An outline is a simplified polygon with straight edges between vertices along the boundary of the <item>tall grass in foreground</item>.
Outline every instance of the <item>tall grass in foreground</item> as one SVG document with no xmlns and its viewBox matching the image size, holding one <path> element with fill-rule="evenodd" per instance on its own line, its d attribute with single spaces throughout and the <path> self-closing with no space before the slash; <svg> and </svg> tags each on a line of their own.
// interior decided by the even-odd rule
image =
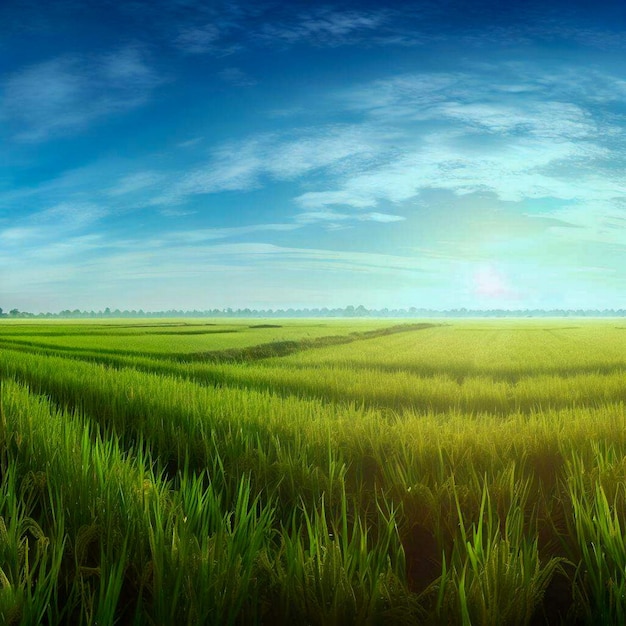
<svg viewBox="0 0 626 626">
<path fill-rule="evenodd" d="M 33 517 L 32 484 L 25 480 L 18 484 L 17 479 L 16 463 L 5 459 L 2 464 L 3 479 L 0 485 L 0 623 L 8 625 L 19 624 L 38 624 L 50 619 L 58 590 L 58 580 L 64 548 L 64 530 L 63 519 L 59 518 L 51 537 L 47 536 Z"/>
<path fill-rule="evenodd" d="M 492 501 L 487 487 L 483 486 L 481 503 L 477 521 L 469 525 L 466 520 L 458 498 L 457 507 L 459 519 L 459 538 L 454 544 L 449 565 L 444 558 L 442 575 L 434 587 L 437 594 L 434 613 L 437 623 L 444 624 L 460 623 L 466 626 L 477 624 L 494 626 L 503 625 L 524 625 L 530 623 L 543 598 L 544 592 L 559 565 L 560 559 L 552 557 L 543 564 L 539 554 L 537 538 L 527 532 L 524 516 L 530 493 L 530 481 L 522 481 L 516 488 L 509 510 L 500 518 Z"/>
<path fill-rule="evenodd" d="M 29 521 L 26 530 L 37 535 L 57 555 L 49 586 L 43 573 L 36 578 L 37 594 L 49 602 L 53 590 L 57 604 L 42 602 L 51 623 L 112 624 L 121 617 L 138 623 L 233 624 L 261 623 L 276 607 L 298 607 L 304 589 L 305 607 L 273 614 L 272 620 L 287 624 L 294 614 L 310 623 L 326 624 L 332 615 L 342 624 L 355 606 L 355 624 L 391 618 L 391 623 L 406 623 L 416 605 L 402 581 L 401 552 L 393 519 L 387 519 L 386 532 L 371 538 L 362 522 L 349 523 L 345 492 L 338 516 L 329 515 L 324 506 L 307 508 L 283 525 L 276 518 L 272 495 L 263 501 L 251 495 L 250 478 L 241 477 L 233 506 L 225 504 L 206 473 L 192 474 L 184 467 L 173 480 L 167 479 L 141 451 L 135 457 L 123 452 L 115 438 L 102 439 L 83 419 L 52 409 L 46 401 L 7 381 L 2 388 L 3 429 L 1 442 L 5 452 L 2 465 L 7 490 L 19 482 L 39 486 L 31 501 L 38 521 Z M 30 590 L 33 581 L 20 579 L 19 572 L 39 567 L 39 559 L 32 568 L 27 561 L 18 562 L 13 587 Z M 7 603 L 13 615 L 22 620 L 25 606 L 34 611 L 41 605 L 27 598 L 23 605 Z M 309 589 L 320 567 L 332 577 Z M 337 543 L 330 544 L 329 528 L 337 529 Z M 25 530 L 13 532 L 18 545 Z M 327 606 L 328 593 L 333 595 L 332 607 Z"/>
<path fill-rule="evenodd" d="M 626 528 L 624 524 L 626 517 L 626 485 L 625 476 L 626 464 L 623 451 L 609 443 L 594 446 L 595 466 L 589 473 L 582 453 L 573 451 L 566 467 L 566 480 L 571 495 L 572 517 L 568 528 L 571 539 L 570 549 L 578 564 L 576 575 L 578 583 L 575 587 L 576 601 L 583 613 L 588 624 L 617 624 L 626 623 Z"/>
</svg>

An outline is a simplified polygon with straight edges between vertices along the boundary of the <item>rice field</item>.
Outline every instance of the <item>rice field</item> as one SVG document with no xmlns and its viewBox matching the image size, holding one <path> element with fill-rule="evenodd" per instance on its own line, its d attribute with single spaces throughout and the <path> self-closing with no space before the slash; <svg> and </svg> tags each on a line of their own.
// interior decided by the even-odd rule
<svg viewBox="0 0 626 626">
<path fill-rule="evenodd" d="M 0 624 L 304 624 L 308 625 L 391 624 L 626 624 L 626 387 L 626 325 L 623 320 L 528 320 L 413 322 L 386 320 L 117 320 L 113 322 L 0 322 Z"/>
</svg>

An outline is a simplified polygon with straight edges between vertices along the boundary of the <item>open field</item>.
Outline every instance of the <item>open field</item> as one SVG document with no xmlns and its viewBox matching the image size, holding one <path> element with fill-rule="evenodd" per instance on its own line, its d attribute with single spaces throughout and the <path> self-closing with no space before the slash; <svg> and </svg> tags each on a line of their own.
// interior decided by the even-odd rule
<svg viewBox="0 0 626 626">
<path fill-rule="evenodd" d="M 113 354 L 119 353 L 169 357 L 176 354 L 184 355 L 250 347 L 258 344 L 310 340 L 331 335 L 347 335 L 353 332 L 370 331 L 390 326 L 389 321 L 365 320 L 339 322 L 290 320 L 286 325 L 279 320 L 261 321 L 235 320 L 231 322 L 202 320 L 165 320 L 161 321 L 108 320 L 97 322 L 68 322 L 60 321 L 55 323 L 36 321 L 28 323 L 4 322 L 1 337 L 4 344 L 24 345 L 66 351 Z"/>
<path fill-rule="evenodd" d="M 622 320 L 528 320 L 404 322 L 390 320 L 235 320 L 0 323 L 0 622 L 10 624 L 388 624 L 626 624 L 626 375 L 626 323 Z"/>
</svg>

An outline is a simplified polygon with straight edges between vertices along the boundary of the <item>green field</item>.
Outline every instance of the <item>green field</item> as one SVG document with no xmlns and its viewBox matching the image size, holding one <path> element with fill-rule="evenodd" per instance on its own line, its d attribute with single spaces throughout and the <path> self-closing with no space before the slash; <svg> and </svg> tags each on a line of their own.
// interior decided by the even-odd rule
<svg viewBox="0 0 626 626">
<path fill-rule="evenodd" d="M 622 320 L 471 320 L 473 321 L 329 320 L 117 320 L 113 322 L 0 322 L 0 624 L 332 624 L 626 624 L 626 460 L 626 323 Z"/>
</svg>

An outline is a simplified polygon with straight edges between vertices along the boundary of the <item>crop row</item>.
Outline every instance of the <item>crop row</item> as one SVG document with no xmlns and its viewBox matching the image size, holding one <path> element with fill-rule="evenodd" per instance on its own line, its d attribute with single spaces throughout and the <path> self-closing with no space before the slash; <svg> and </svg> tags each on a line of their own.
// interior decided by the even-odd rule
<svg viewBox="0 0 626 626">
<path fill-rule="evenodd" d="M 356 367 L 345 365 L 307 365 L 305 359 L 298 367 L 289 359 L 271 359 L 260 362 L 229 363 L 194 362 L 188 363 L 124 355 L 84 354 L 73 352 L 72 358 L 120 368 L 130 368 L 188 379 L 206 385 L 216 385 L 276 393 L 286 396 L 292 395 L 342 403 L 354 403 L 367 406 L 397 410 L 413 409 L 418 412 L 444 412 L 455 411 L 473 414 L 483 412 L 506 414 L 513 412 L 529 412 L 571 407 L 599 406 L 608 403 L 626 401 L 626 387 L 623 382 L 626 369 L 618 368 L 609 372 L 593 371 L 563 376 L 556 372 L 535 375 L 530 374 L 515 380 L 494 379 L 488 376 L 468 375 L 460 379 L 441 373 L 428 376 L 415 374 L 407 370 L 391 371 L 374 367 Z M 10 350 L 28 354 L 31 350 Z M 325 350 L 314 350 L 317 355 Z"/>
<path fill-rule="evenodd" d="M 156 528 L 168 530 L 151 546 L 153 509 L 128 512 L 133 492 L 162 494 L 151 501 L 167 502 L 181 498 L 224 521 L 239 519 L 243 500 L 262 523 L 262 545 L 248 551 L 260 554 L 249 577 L 259 588 L 244 591 L 251 603 L 246 609 L 229 599 L 234 621 L 291 620 L 296 613 L 311 623 L 345 623 L 348 613 L 362 616 L 351 598 L 359 598 L 361 610 L 400 622 L 420 616 L 438 623 L 462 622 L 469 614 L 475 623 L 498 623 L 496 615 L 520 615 L 510 623 L 526 623 L 542 609 L 554 623 L 569 611 L 592 622 L 600 615 L 618 618 L 623 608 L 616 591 L 624 587 L 624 546 L 618 523 L 624 513 L 624 455 L 626 451 L 626 416 L 622 402 L 598 403 L 598 407 L 571 407 L 523 414 L 465 413 L 454 408 L 442 413 L 403 411 L 398 414 L 238 388 L 200 386 L 190 380 L 58 358 L 4 351 L 0 356 L 1 372 L 13 403 L 3 399 L 4 414 L 24 420 L 5 429 L 6 468 L 21 464 L 20 477 L 42 472 L 59 480 L 59 489 L 39 498 L 34 512 L 24 509 L 23 518 L 36 518 L 51 540 L 59 532 L 57 520 L 80 516 L 64 536 L 69 547 L 92 525 L 117 531 L 105 542 L 113 551 L 99 571 L 112 572 L 116 611 L 125 597 L 148 598 L 146 606 L 132 605 L 132 613 L 166 624 L 165 610 L 188 605 L 201 612 L 184 578 L 167 580 L 167 588 L 182 594 L 177 600 L 166 596 L 161 610 L 144 582 L 157 558 L 168 559 L 164 545 L 180 534 L 180 507 L 168 504 L 165 512 L 159 510 Z M 114 488 L 123 495 L 116 519 L 102 524 L 89 487 L 61 467 L 45 470 L 47 461 L 33 462 L 47 436 L 51 441 L 50 458 L 79 468 L 91 467 L 98 449 L 114 450 L 112 466 L 86 475 L 102 477 L 101 489 L 115 484 L 106 480 L 128 471 L 138 478 L 132 489 Z M 86 584 L 66 562 L 73 549 L 50 562 L 62 563 L 64 587 L 53 596 L 73 598 L 74 613 L 89 623 L 105 589 L 99 573 L 78 601 L 79 590 Z M 192 532 L 199 547 L 192 559 L 208 554 L 213 529 Z M 51 436 L 60 423 L 82 444 L 62 445 Z M 552 594 L 564 586 L 567 591 L 563 607 L 554 602 Z M 27 395 L 22 385 L 49 398 L 45 402 Z M 123 545 L 141 552 L 119 560 Z M 139 519 L 136 537 L 124 524 Z M 100 549 L 89 548 L 89 559 L 96 559 Z M 163 570 L 177 571 L 168 560 Z M 51 512 L 41 514 L 44 500 Z M 180 608 L 187 620 L 197 619 Z"/>
</svg>

